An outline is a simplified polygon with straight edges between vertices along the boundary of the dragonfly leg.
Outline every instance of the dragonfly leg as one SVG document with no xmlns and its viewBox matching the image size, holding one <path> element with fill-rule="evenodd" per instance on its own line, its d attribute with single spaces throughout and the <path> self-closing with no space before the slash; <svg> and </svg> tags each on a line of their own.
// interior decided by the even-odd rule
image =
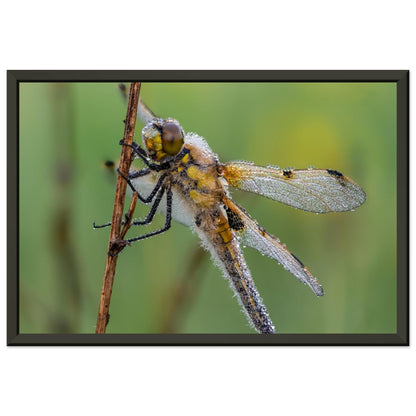
<svg viewBox="0 0 416 416">
<path fill-rule="evenodd" d="M 166 213 L 165 224 L 163 228 L 134 238 L 129 239 L 124 241 L 125 244 L 129 244 L 133 242 L 148 238 L 156 235 L 161 234 L 168 230 L 171 226 L 172 214 L 172 192 L 169 186 L 166 192 L 167 192 L 167 199 L 166 197 L 167 202 Z M 158 196 L 159 202 L 158 200 L 158 205 L 165 191 L 163 187 Z M 155 212 L 156 212 L 157 207 L 156 205 Z M 156 200 L 155 202 L 154 206 L 156 204 Z M 150 217 L 151 212 L 149 212 Z"/>
<path fill-rule="evenodd" d="M 172 192 L 169 186 L 167 190 L 167 203 L 165 224 L 163 228 L 131 239 L 115 241 L 114 244 L 118 245 L 119 249 L 113 252 L 109 253 L 109 255 L 114 256 L 119 254 L 127 245 L 131 245 L 131 243 L 137 241 L 151 237 L 156 235 L 161 234 L 168 230 L 171 226 L 172 214 Z M 157 200 L 155 200 L 154 206 L 157 205 L 153 212 L 156 212 L 157 206 L 162 198 L 166 189 L 163 187 L 158 195 Z M 150 213 L 149 211 L 148 217 L 152 214 L 153 206 Z"/>
<path fill-rule="evenodd" d="M 150 173 L 151 173 L 151 170 L 148 168 L 144 168 L 140 170 L 139 171 L 135 170 L 129 172 L 129 176 L 128 174 L 129 179 L 133 179 L 139 177 L 145 176 Z"/>
<path fill-rule="evenodd" d="M 163 195 L 164 191 L 162 188 L 157 196 L 150 210 L 145 219 L 145 220 L 141 221 L 137 221 L 137 220 L 132 221 L 131 225 L 137 226 L 150 224 L 152 221 L 159 205 Z M 93 228 L 96 229 L 103 228 L 111 226 L 112 223 L 110 222 L 100 225 L 96 225 L 94 221 L 93 223 Z M 121 225 L 124 225 L 127 221 L 122 220 Z"/>
<path fill-rule="evenodd" d="M 146 225 L 151 223 L 153 219 L 161 200 L 165 191 L 162 187 L 157 195 L 155 200 L 149 212 L 146 217 L 143 221 L 132 221 L 132 225 L 138 226 L 142 225 Z"/>
<path fill-rule="evenodd" d="M 138 197 L 142 202 L 147 203 L 151 202 L 156 194 L 159 190 L 162 185 L 165 178 L 167 174 L 162 174 L 151 193 L 147 198 L 143 198 L 137 191 L 134 187 L 130 180 L 150 173 L 150 170 L 146 168 L 139 171 L 130 172 L 128 178 L 121 174 L 117 168 L 118 173 L 123 177 L 132 189 L 133 193 L 137 193 Z M 154 203 L 145 221 L 147 222 L 132 221 L 132 225 L 142 225 L 149 224 L 153 218 L 162 197 L 163 193 L 162 195 L 158 196 L 159 200 L 154 202 L 156 203 L 156 207 Z M 98 229 L 107 227 L 111 226 L 111 222 L 106 223 L 101 225 L 97 225 L 94 221 L 93 223 L 93 229 Z M 149 215 L 154 212 L 149 221 L 148 219 Z M 125 224 L 124 219 L 121 223 L 121 226 Z"/>
<path fill-rule="evenodd" d="M 144 163 L 148 166 L 149 166 L 149 163 L 147 159 L 147 155 L 146 153 L 137 143 L 133 141 L 132 144 L 129 144 L 124 141 L 125 140 L 120 140 L 119 144 L 122 145 L 126 146 L 131 147 L 134 153 L 141 158 Z"/>
<path fill-rule="evenodd" d="M 110 222 L 100 225 L 96 225 L 95 220 L 93 223 L 93 229 L 97 229 L 104 228 L 110 226 L 111 226 L 112 223 Z M 122 221 L 122 225 L 124 225 L 124 221 Z"/>
<path fill-rule="evenodd" d="M 140 171 L 134 171 L 130 173 L 129 173 L 128 177 L 121 173 L 119 169 L 117 169 L 117 171 L 126 181 L 129 186 L 133 192 L 137 192 L 137 191 L 131 181 L 131 179 L 146 175 L 146 174 L 150 173 L 150 170 L 146 169 L 144 169 Z M 164 173 L 160 177 L 154 188 L 149 196 L 146 198 L 142 197 L 138 192 L 138 198 L 144 203 L 148 203 L 152 201 L 155 195 L 162 185 L 167 175 L 168 174 Z"/>
<path fill-rule="evenodd" d="M 158 172 L 162 170 L 166 170 L 169 166 L 169 164 L 164 163 L 160 164 L 150 163 L 148 160 L 148 156 L 144 149 L 142 149 L 135 141 L 131 144 L 126 143 L 122 140 L 121 139 L 120 144 L 120 145 L 124 145 L 132 148 L 133 149 L 133 153 L 137 155 L 146 165 L 149 169 L 153 170 Z"/>
</svg>

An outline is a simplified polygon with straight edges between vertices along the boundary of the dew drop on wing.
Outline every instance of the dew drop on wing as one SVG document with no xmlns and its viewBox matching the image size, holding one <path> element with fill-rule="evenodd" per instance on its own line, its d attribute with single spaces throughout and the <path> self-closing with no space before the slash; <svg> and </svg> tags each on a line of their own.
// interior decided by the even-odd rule
<svg viewBox="0 0 416 416">
<path fill-rule="evenodd" d="M 271 164 L 267 164 L 266 167 L 268 168 L 272 168 L 277 170 L 281 170 L 280 166 Z"/>
</svg>

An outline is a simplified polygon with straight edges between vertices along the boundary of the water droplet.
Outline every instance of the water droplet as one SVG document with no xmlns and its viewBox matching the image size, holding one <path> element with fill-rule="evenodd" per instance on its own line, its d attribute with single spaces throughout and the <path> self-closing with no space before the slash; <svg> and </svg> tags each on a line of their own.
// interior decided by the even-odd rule
<svg viewBox="0 0 416 416">
<path fill-rule="evenodd" d="M 282 170 L 281 169 L 278 165 L 268 164 L 267 163 L 266 167 L 278 170 Z"/>
</svg>

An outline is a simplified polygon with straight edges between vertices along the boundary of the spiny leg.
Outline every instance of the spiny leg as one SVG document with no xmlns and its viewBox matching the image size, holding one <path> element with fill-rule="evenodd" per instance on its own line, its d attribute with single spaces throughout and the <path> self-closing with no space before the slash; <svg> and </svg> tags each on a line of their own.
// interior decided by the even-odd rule
<svg viewBox="0 0 416 416">
<path fill-rule="evenodd" d="M 170 166 L 167 164 L 157 164 L 148 162 L 148 158 L 147 154 L 144 149 L 142 149 L 135 141 L 131 144 L 125 143 L 122 139 L 119 144 L 122 145 L 130 147 L 133 149 L 133 153 L 137 155 L 148 167 L 150 169 L 158 172 L 166 169 Z"/>
<path fill-rule="evenodd" d="M 163 173 L 159 178 L 159 179 L 151 193 L 147 198 L 142 197 L 139 193 L 138 198 L 144 203 L 148 203 L 152 201 L 154 196 L 160 188 L 162 186 L 163 182 L 167 175 L 167 173 Z M 143 176 L 149 172 L 141 174 L 141 172 L 146 171 L 148 171 L 146 169 L 141 171 L 135 171 L 133 172 L 127 177 L 123 174 L 117 168 L 117 171 L 126 181 L 129 186 L 133 192 L 137 192 L 137 191 L 132 183 L 130 179 L 132 178 L 133 179 L 140 176 Z"/>
<path fill-rule="evenodd" d="M 93 229 L 98 229 L 107 227 L 111 226 L 112 222 L 110 222 L 100 225 L 96 225 L 95 220 L 93 223 Z M 123 225 L 126 223 L 123 221 L 122 220 L 121 225 Z"/>
<path fill-rule="evenodd" d="M 128 144 L 121 140 L 120 143 L 121 144 L 132 148 L 134 153 L 139 156 L 142 160 L 148 167 L 148 168 L 157 172 L 168 169 L 171 166 L 168 160 L 160 164 L 150 163 L 148 160 L 148 156 L 145 150 L 140 147 L 136 142 L 131 143 L 133 144 Z M 182 159 L 185 155 L 190 153 L 190 149 L 183 147 L 181 151 L 174 157 L 169 158 L 172 159 Z"/>
<path fill-rule="evenodd" d="M 129 223 L 132 217 L 135 207 L 138 196 L 137 190 L 136 192 L 134 192 L 129 210 L 125 215 L 126 220 L 121 220 L 121 225 L 123 226 Z M 104 228 L 108 227 L 112 225 L 112 222 L 108 222 L 104 224 L 100 225 L 96 225 L 95 220 L 93 223 L 93 229 L 97 229 Z M 133 205 L 134 203 L 134 208 L 132 207 Z M 130 223 L 129 226 L 131 225 Z"/>
<path fill-rule="evenodd" d="M 115 252 L 109 252 L 109 255 L 112 256 L 118 255 L 125 247 L 133 242 L 148 238 L 162 233 L 166 231 L 171 227 L 172 211 L 172 192 L 169 185 L 169 187 L 167 190 L 167 203 L 165 224 L 163 228 L 150 233 L 145 234 L 131 239 L 125 240 L 119 239 L 121 240 L 114 241 L 114 245 L 119 247 Z M 167 188 L 163 187 L 158 195 L 157 201 L 153 204 L 159 204 Z M 156 212 L 157 206 L 154 211 Z"/>
<path fill-rule="evenodd" d="M 158 194 L 150 210 L 145 219 L 146 220 L 140 221 L 136 221 L 138 220 L 131 221 L 130 225 L 139 226 L 143 225 L 147 225 L 151 223 L 153 219 L 164 193 L 164 189 L 161 189 Z M 133 214 L 131 212 L 135 210 L 130 208 L 129 213 L 125 214 L 126 216 L 126 221 L 122 221 L 122 225 L 125 225 L 130 218 L 132 218 L 128 216 Z M 107 227 L 111 225 L 111 222 L 105 224 L 100 226 L 96 226 L 94 222 L 94 228 L 102 228 Z M 134 195 L 138 195 L 136 191 Z"/>
<path fill-rule="evenodd" d="M 147 155 L 145 151 L 137 143 L 133 141 L 131 144 L 127 143 L 123 140 L 120 140 L 119 144 L 122 145 L 126 146 L 131 147 L 134 153 L 140 157 L 141 157 L 144 163 L 148 164 Z"/>
<path fill-rule="evenodd" d="M 163 196 L 165 190 L 162 188 L 157 195 L 155 200 L 148 214 L 144 220 L 142 221 L 132 221 L 132 225 L 138 226 L 142 225 L 146 225 L 151 223 L 156 213 L 158 207 Z"/>
<path fill-rule="evenodd" d="M 139 171 L 135 170 L 129 172 L 129 178 L 135 178 L 145 176 L 150 173 L 151 173 L 151 170 L 148 168 L 144 168 L 140 170 Z"/>
<path fill-rule="evenodd" d="M 125 240 L 126 245 L 127 244 L 154 236 L 162 233 L 166 231 L 171 227 L 172 213 L 172 192 L 170 186 L 167 190 L 167 195 L 166 202 L 167 200 L 166 212 L 166 216 L 165 223 L 164 227 L 158 230 L 131 239 Z M 161 199 L 165 191 L 165 187 L 164 189 L 163 187 L 160 193 L 161 194 L 160 199 Z"/>
<path fill-rule="evenodd" d="M 139 171 L 134 171 L 130 173 L 128 178 L 126 177 L 117 169 L 118 173 L 124 178 L 131 188 L 133 192 L 133 195 L 137 193 L 137 196 L 142 202 L 147 203 L 151 202 L 158 191 L 162 185 L 165 178 L 167 174 L 166 173 L 161 175 L 157 183 L 149 196 L 146 198 L 141 197 L 141 196 L 134 187 L 129 178 L 135 178 L 139 177 L 144 176 L 150 172 L 150 170 L 146 168 Z M 93 221 L 93 229 L 105 228 L 106 227 L 111 226 L 111 222 L 106 223 L 102 225 L 97 225 Z M 136 222 L 133 222 L 133 225 L 144 225 L 142 224 L 136 224 Z M 121 225 L 125 225 L 125 221 L 122 221 Z M 160 199 L 158 203 L 159 206 Z"/>
</svg>

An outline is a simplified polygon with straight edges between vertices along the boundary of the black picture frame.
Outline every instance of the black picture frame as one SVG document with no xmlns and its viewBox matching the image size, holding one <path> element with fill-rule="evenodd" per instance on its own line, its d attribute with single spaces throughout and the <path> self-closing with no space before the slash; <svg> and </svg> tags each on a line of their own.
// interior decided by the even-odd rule
<svg viewBox="0 0 416 416">
<path fill-rule="evenodd" d="M 8 219 L 7 238 L 8 249 L 7 282 L 7 342 L 8 346 L 29 345 L 399 345 L 404 346 L 409 345 L 409 70 L 333 71 L 144 71 L 43 71 L 9 70 L 7 74 L 7 203 Z M 23 82 L 131 82 L 131 81 L 154 82 L 290 82 L 395 82 L 397 86 L 397 333 L 393 334 L 278 334 L 274 335 L 222 334 L 107 334 L 103 335 L 89 334 L 19 334 L 19 188 L 19 84 Z"/>
</svg>

